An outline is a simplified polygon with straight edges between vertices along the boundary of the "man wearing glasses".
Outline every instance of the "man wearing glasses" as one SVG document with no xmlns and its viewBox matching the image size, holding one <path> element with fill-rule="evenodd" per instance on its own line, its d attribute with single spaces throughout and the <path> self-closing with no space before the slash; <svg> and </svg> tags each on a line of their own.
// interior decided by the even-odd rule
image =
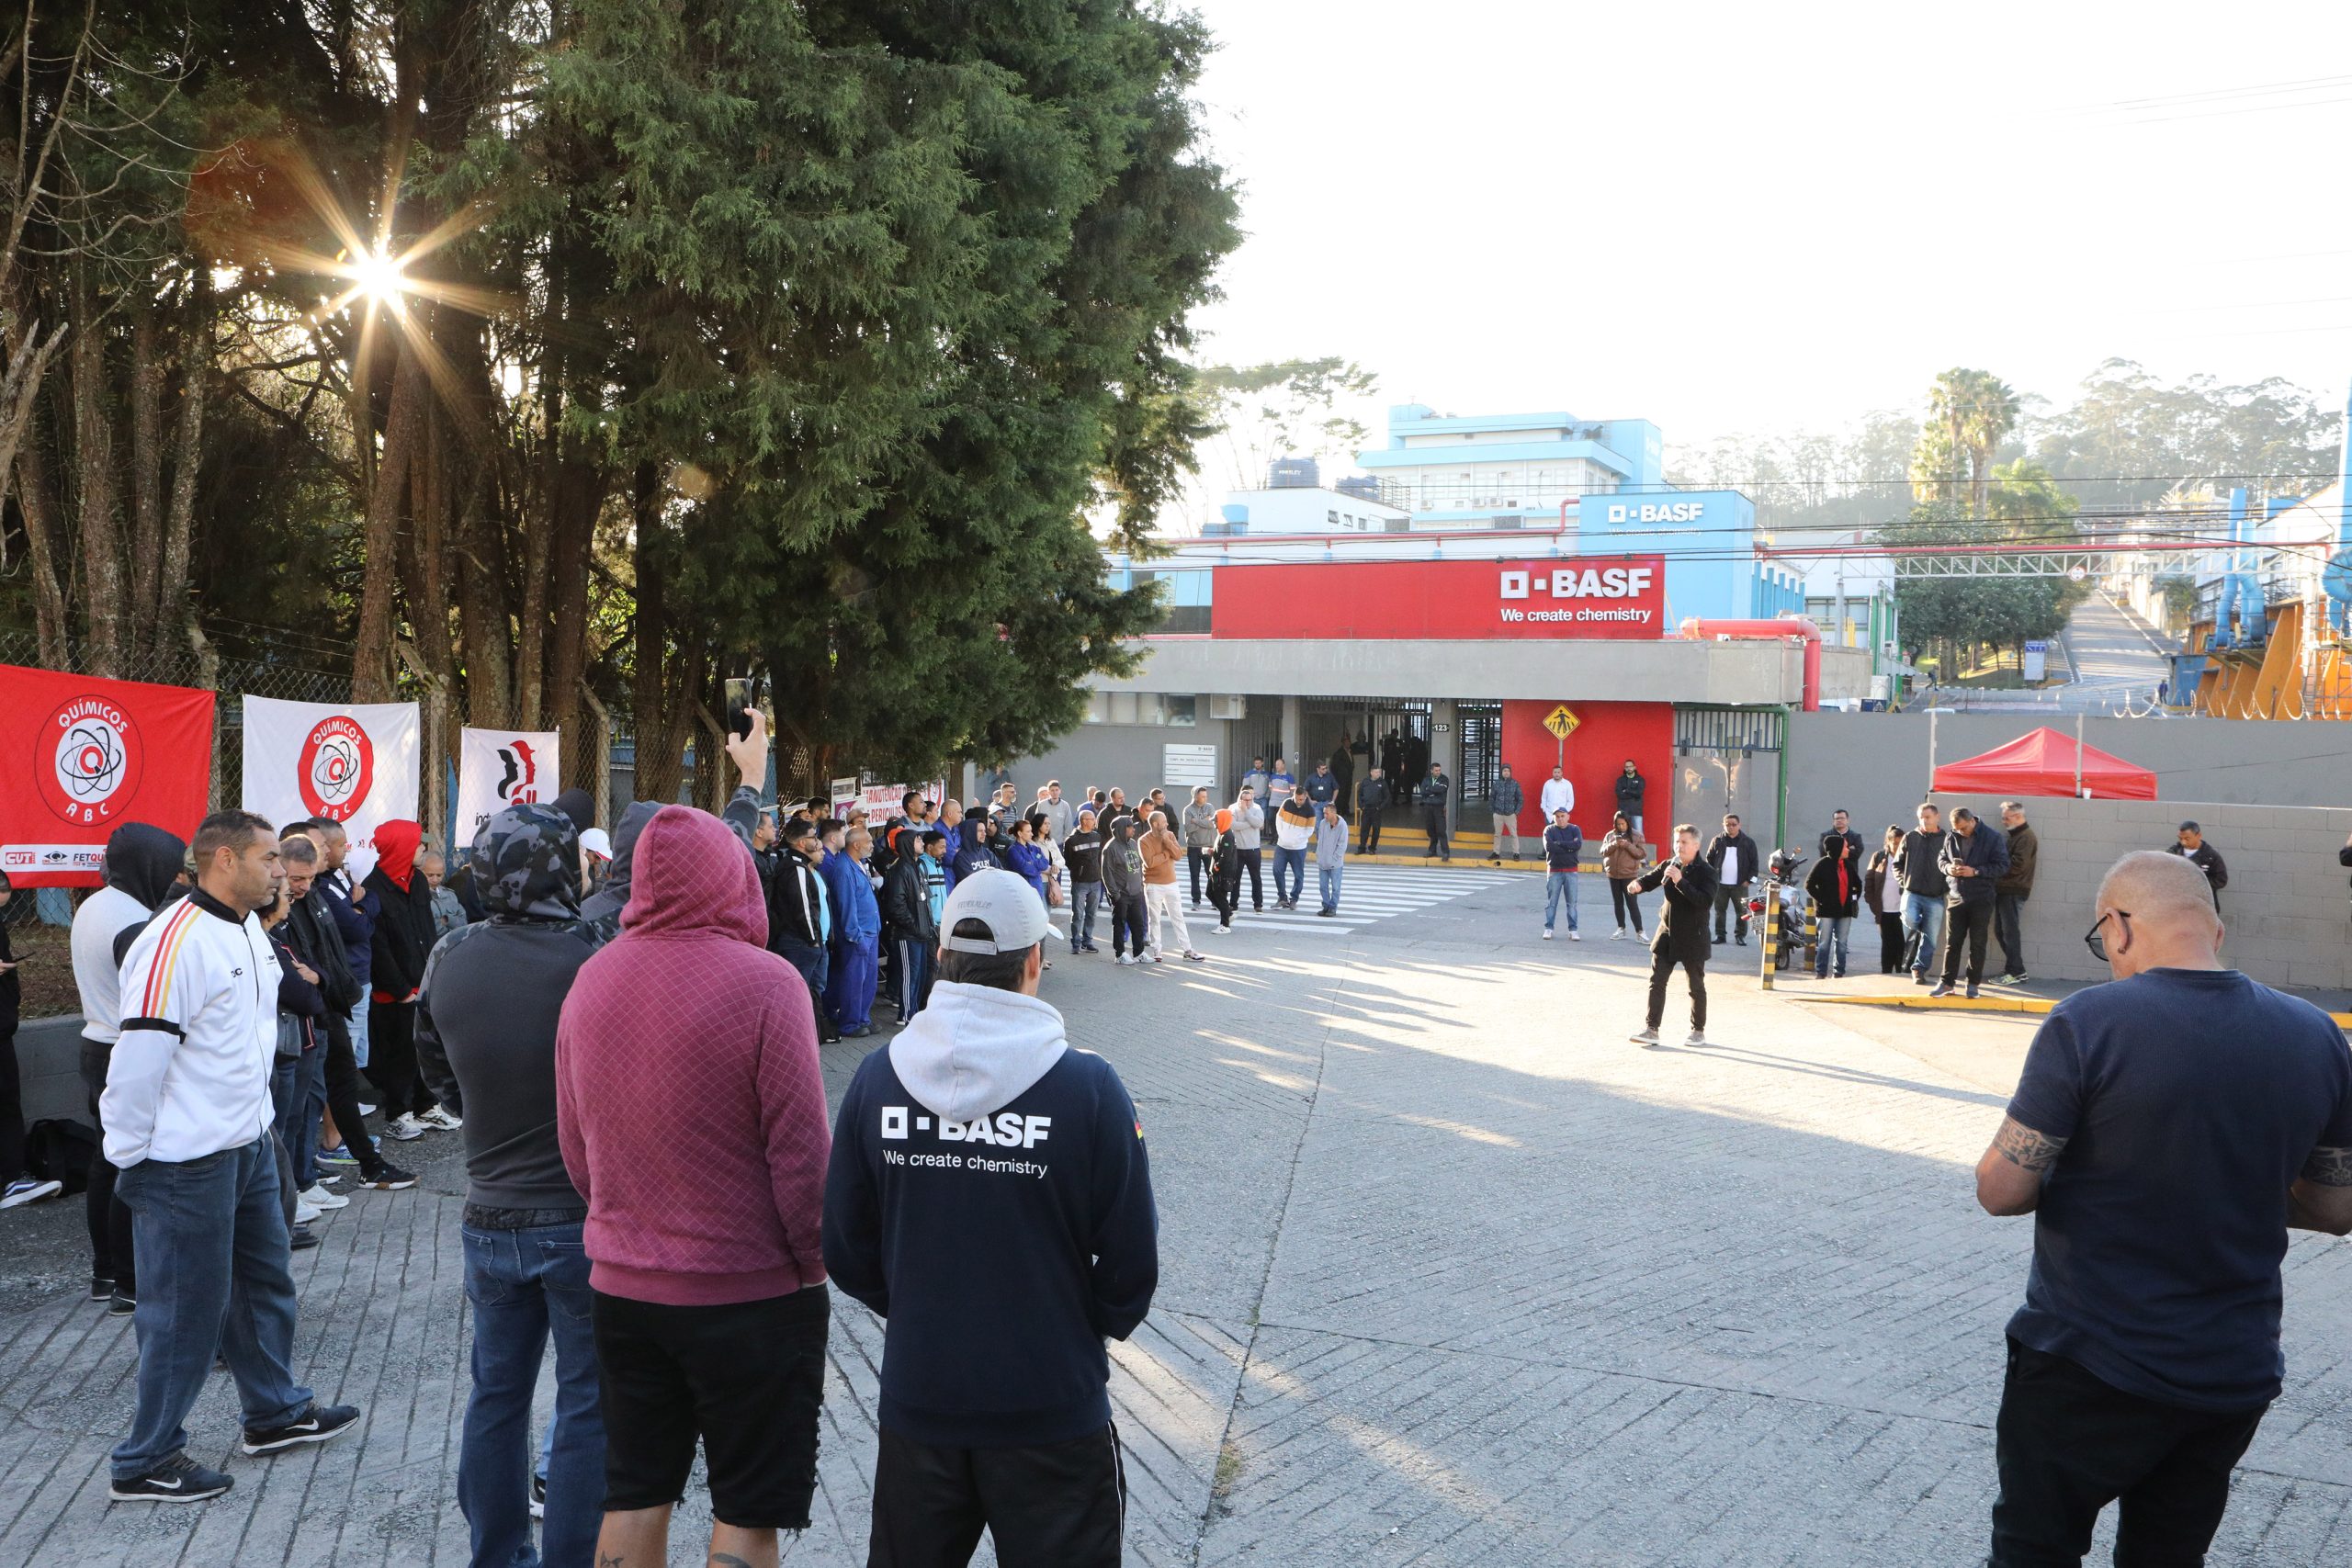
<svg viewBox="0 0 2352 1568">
<path fill-rule="evenodd" d="M 2182 857 L 2145 851 L 2121 858 L 2101 884 L 2087 943 L 2116 978 L 2062 1000 L 2036 1034 L 2006 1118 L 1976 1169 L 1979 1202 L 1993 1215 L 2035 1214 L 2035 1251 L 2023 1305 L 2008 1323 L 2007 1370 L 1996 1433 L 2000 1491 L 1992 1514 L 1994 1567 L 2080 1562 L 2105 1505 L 2120 1499 L 2117 1561 L 2199 1562 L 2227 1505 L 2232 1471 L 2280 1388 L 2281 1264 L 2290 1228 L 2352 1232 L 2352 1054 L 2327 1014 L 2222 966 L 2222 928 L 2203 871 Z"/>
</svg>

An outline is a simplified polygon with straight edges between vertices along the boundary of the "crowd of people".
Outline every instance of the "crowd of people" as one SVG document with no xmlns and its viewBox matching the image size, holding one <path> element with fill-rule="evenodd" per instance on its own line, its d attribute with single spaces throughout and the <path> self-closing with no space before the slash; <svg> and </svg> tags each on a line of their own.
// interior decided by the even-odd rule
<svg viewBox="0 0 2352 1568">
<path fill-rule="evenodd" d="M 933 816 L 918 797 L 880 830 L 792 810 L 779 824 L 745 785 L 719 816 L 643 802 L 623 814 L 605 855 L 583 853 L 585 800 L 511 806 L 483 822 L 451 876 L 412 821 L 379 825 L 374 867 L 355 879 L 340 826 L 215 812 L 187 843 L 142 824 L 118 829 L 73 933 L 103 1162 L 91 1178 L 93 1292 L 134 1320 L 136 1415 L 111 1455 L 110 1499 L 189 1505 L 226 1494 L 234 1478 L 190 1457 L 185 1422 L 217 1359 L 235 1382 L 247 1456 L 334 1440 L 365 1417 L 313 1393 L 293 1364 L 299 1305 L 290 1261 L 349 1161 L 368 1188 L 413 1186 L 375 1146 L 444 1128 L 462 1134 L 468 1179 L 460 1230 L 474 1335 L 457 1490 L 477 1563 L 657 1565 L 698 1455 L 712 1495 L 711 1562 L 775 1563 L 780 1534 L 809 1525 L 834 1284 L 886 1318 L 871 1562 L 963 1563 L 987 1531 L 1003 1562 L 1116 1564 L 1126 1498 L 1104 1348 L 1142 1322 L 1157 1285 L 1157 1218 L 1141 1121 L 1113 1068 L 1068 1044 L 1059 1013 L 1038 996 L 1066 856 L 1122 857 L 1150 903 L 1144 942 L 1182 942 L 1172 866 L 1183 857 L 1158 791 L 1093 830 L 1093 812 L 1051 795 L 1024 815 L 1003 797 Z M 869 1054 L 832 1117 L 819 1065 L 820 1032 L 865 1033 L 888 905 L 911 1006 L 888 1046 Z M 551 1347 L 558 1386 L 552 1422 L 533 1442 L 533 1396 Z M 743 778 L 764 777 L 767 740 L 757 732 L 728 745 Z M 1195 862 L 1234 883 L 1229 825 Z M 899 857 L 878 880 L 867 867 L 877 837 Z"/>
</svg>

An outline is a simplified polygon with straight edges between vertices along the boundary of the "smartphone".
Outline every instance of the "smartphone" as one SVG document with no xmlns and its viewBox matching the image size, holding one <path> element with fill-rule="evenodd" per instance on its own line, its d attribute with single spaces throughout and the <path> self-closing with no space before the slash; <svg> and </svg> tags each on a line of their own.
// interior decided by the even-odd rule
<svg viewBox="0 0 2352 1568">
<path fill-rule="evenodd" d="M 765 680 L 763 676 L 743 678 L 727 678 L 724 682 L 722 718 L 737 739 L 747 738 L 752 730 L 751 714 L 756 709 L 764 715 L 766 703 Z"/>
</svg>

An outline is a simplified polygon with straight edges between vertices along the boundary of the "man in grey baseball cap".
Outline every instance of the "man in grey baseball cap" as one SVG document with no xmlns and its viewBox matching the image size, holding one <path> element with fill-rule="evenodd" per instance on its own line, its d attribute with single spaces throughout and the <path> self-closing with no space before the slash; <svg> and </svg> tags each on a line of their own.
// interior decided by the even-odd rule
<svg viewBox="0 0 2352 1568">
<path fill-rule="evenodd" d="M 1060 1013 L 1036 996 L 1049 925 L 1035 889 L 1015 873 L 983 870 L 959 880 L 942 911 L 939 968 L 930 1001 L 889 1043 L 865 1057 L 842 1103 L 826 1182 L 823 1252 L 831 1280 L 887 1319 L 870 1562 L 882 1567 L 967 1562 L 985 1528 L 1002 1562 L 1112 1568 L 1120 1562 L 1124 1480 L 1107 1393 L 1106 1337 L 1125 1339 L 1146 1316 L 1157 1282 L 1157 1224 L 1142 1126 L 1119 1077 L 1102 1057 L 1069 1047 Z"/>
</svg>

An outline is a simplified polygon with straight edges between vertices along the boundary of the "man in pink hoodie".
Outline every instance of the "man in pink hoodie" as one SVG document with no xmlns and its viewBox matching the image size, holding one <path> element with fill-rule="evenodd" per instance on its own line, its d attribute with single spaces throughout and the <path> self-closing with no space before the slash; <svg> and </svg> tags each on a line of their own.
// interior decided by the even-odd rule
<svg viewBox="0 0 2352 1568">
<path fill-rule="evenodd" d="M 665 807 L 636 840 L 634 881 L 616 939 L 582 966 L 562 1008 L 556 1043 L 558 1129 L 565 1167 L 589 1208 L 584 1234 L 607 1443 L 605 1513 L 596 1551 L 602 1568 L 650 1568 L 665 1562 L 671 1511 L 682 1496 L 701 1439 L 715 1517 L 709 1561 L 776 1563 L 779 1530 L 808 1526 L 830 1312 L 820 1243 L 822 1183 L 830 1151 L 828 1113 L 807 986 L 786 961 L 765 950 L 766 913 L 752 854 L 729 826 L 691 807 Z"/>
</svg>

